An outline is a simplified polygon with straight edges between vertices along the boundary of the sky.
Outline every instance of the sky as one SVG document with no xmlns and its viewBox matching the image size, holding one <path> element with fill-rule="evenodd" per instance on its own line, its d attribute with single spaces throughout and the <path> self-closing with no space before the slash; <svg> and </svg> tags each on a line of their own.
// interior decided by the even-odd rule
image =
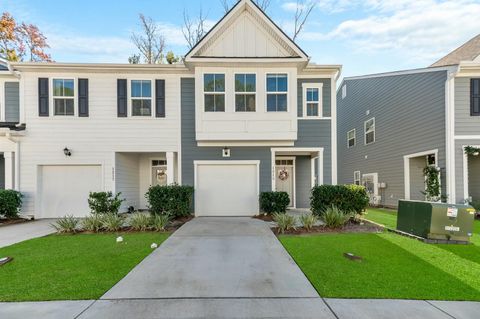
<svg viewBox="0 0 480 319">
<path fill-rule="evenodd" d="M 320 64 L 343 64 L 343 76 L 351 76 L 424 67 L 428 66 L 480 32 L 480 0 L 310 0 L 318 2 L 297 42 L 311 57 L 311 61 Z M 9 12 L 19 21 L 36 24 L 47 37 L 52 57 L 56 62 L 85 62 L 126 63 L 129 56 L 137 52 L 131 41 L 131 33 L 139 30 L 138 16 L 141 12 L 155 21 L 166 38 L 167 49 L 183 56 L 188 50 L 182 32 L 184 9 L 194 18 L 201 8 L 207 15 L 207 23 L 210 27 L 223 16 L 224 12 L 220 0 L 29 0 L 0 0 L 0 11 Z M 272 0 L 266 13 L 289 35 L 292 31 L 295 0 Z"/>
</svg>

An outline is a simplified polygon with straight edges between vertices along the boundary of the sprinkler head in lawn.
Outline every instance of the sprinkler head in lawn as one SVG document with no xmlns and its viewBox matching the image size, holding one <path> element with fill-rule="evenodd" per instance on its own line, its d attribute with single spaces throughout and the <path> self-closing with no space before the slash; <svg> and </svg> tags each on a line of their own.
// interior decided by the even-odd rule
<svg viewBox="0 0 480 319">
<path fill-rule="evenodd" d="M 352 253 L 343 253 L 344 257 L 352 261 L 360 261 L 360 263 L 363 259 L 363 258 Z"/>
<path fill-rule="evenodd" d="M 13 260 L 13 258 L 11 257 L 2 257 L 4 258 L 0 258 L 0 266 L 2 266 Z"/>
</svg>

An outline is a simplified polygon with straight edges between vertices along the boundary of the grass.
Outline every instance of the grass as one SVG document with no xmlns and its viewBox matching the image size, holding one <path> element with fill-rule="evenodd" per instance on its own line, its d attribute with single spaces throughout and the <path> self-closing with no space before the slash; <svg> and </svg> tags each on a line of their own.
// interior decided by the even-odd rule
<svg viewBox="0 0 480 319">
<path fill-rule="evenodd" d="M 480 301 L 480 221 L 475 221 L 472 245 L 431 245 L 392 233 L 372 234 L 328 234 L 308 236 L 282 236 L 280 240 L 318 291 L 323 297 L 338 298 L 382 298 L 405 299 L 456 300 L 469 300 Z M 364 218 L 395 229 L 397 216 L 395 211 L 383 209 L 369 209 Z M 343 257 L 347 251 L 365 258 L 362 262 L 353 262 Z"/>
<path fill-rule="evenodd" d="M 0 249 L 0 256 L 9 256 L 15 258 L 12 262 L 0 267 L 0 301 L 36 301 L 96 299 L 101 296 L 121 279 L 142 260 L 153 251 L 149 246 L 154 242 L 160 245 L 170 234 L 152 233 L 129 233 L 121 235 L 125 238 L 123 243 L 116 243 L 117 234 L 109 234 L 54 235 L 27 241 Z"/>
</svg>

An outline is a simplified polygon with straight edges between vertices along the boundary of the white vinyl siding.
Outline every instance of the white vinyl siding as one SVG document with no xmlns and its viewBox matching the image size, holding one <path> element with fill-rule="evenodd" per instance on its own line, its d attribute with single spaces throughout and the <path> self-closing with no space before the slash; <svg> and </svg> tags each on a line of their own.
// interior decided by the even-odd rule
<svg viewBox="0 0 480 319">
<path fill-rule="evenodd" d="M 225 112 L 225 74 L 205 74 L 203 79 L 204 83 L 204 112 Z"/>
<path fill-rule="evenodd" d="M 53 79 L 52 83 L 53 108 L 55 116 L 75 116 L 75 83 L 74 79 Z"/>
<path fill-rule="evenodd" d="M 267 101 L 267 112 L 288 112 L 288 74 L 267 74 L 266 79 Z"/>
<path fill-rule="evenodd" d="M 372 118 L 364 122 L 365 138 L 365 145 L 368 145 L 374 143 L 376 139 L 375 124 L 375 118 Z"/>
<path fill-rule="evenodd" d="M 347 147 L 350 148 L 355 146 L 356 144 L 356 129 L 353 129 L 347 133 Z"/>
</svg>

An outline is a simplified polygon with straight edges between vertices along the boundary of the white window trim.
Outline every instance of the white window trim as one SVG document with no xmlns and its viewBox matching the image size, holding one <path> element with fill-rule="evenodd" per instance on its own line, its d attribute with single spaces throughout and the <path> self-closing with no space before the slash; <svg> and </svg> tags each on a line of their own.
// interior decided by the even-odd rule
<svg viewBox="0 0 480 319">
<path fill-rule="evenodd" d="M 272 72 L 267 72 L 269 73 L 265 73 L 265 112 L 268 113 L 290 113 L 289 92 L 290 87 L 289 83 L 290 77 L 289 73 L 283 72 L 276 73 Z M 271 75 L 286 75 L 287 77 L 287 90 L 285 91 L 280 91 L 272 92 L 268 91 L 268 76 Z M 278 95 L 282 95 L 286 94 L 287 107 L 286 111 L 268 111 L 268 95 L 272 95 L 273 94 Z"/>
<path fill-rule="evenodd" d="M 347 148 L 352 148 L 356 146 L 356 129 L 353 129 L 347 132 Z M 354 142 L 353 146 L 350 146 L 350 143 L 349 143 L 351 139 L 350 140 L 349 135 L 352 131 L 353 133 L 353 138 Z"/>
<path fill-rule="evenodd" d="M 323 118 L 323 83 L 303 83 L 302 85 L 303 97 L 303 112 L 302 116 L 303 118 L 314 119 L 319 119 Z M 307 90 L 309 89 L 318 89 L 319 92 L 318 97 L 319 98 L 318 102 L 307 102 Z M 308 116 L 307 113 L 307 104 L 310 103 L 317 103 L 318 105 L 318 116 Z"/>
<path fill-rule="evenodd" d="M 233 97 L 234 101 L 233 108 L 234 113 L 256 113 L 258 110 L 258 76 L 256 72 L 234 72 L 233 75 Z M 235 82 L 236 75 L 255 75 L 255 92 L 239 92 L 236 91 Z M 255 95 L 255 111 L 237 111 L 236 108 L 236 98 L 237 92 L 238 94 Z M 226 78 L 225 81 L 227 80 Z"/>
<path fill-rule="evenodd" d="M 345 83 L 342 87 L 342 99 L 344 99 L 347 95 L 347 86 Z"/>
<path fill-rule="evenodd" d="M 361 185 L 362 185 L 362 178 L 361 171 L 354 171 L 354 177 L 353 181 L 354 185 L 357 185 L 356 182 L 358 181 L 358 185 Z M 357 178 L 357 173 L 358 175 L 358 180 Z"/>
<path fill-rule="evenodd" d="M 364 122 L 364 145 L 370 145 L 375 143 L 376 141 L 376 121 L 375 117 L 369 119 Z M 372 119 L 373 121 L 373 133 L 374 137 L 372 142 L 368 143 L 367 142 L 367 122 L 371 121 Z M 369 131 L 368 133 L 370 133 Z"/>
<path fill-rule="evenodd" d="M 73 77 L 53 77 L 49 78 L 49 92 L 50 96 L 49 101 L 50 105 L 49 106 L 49 114 L 54 117 L 59 118 L 66 119 L 76 117 L 78 117 L 78 98 L 77 100 L 78 83 L 77 78 Z M 54 96 L 54 89 L 53 84 L 54 80 L 73 80 L 74 84 L 74 96 L 72 97 Z M 73 99 L 74 103 L 74 114 L 72 115 L 55 115 L 55 109 L 54 102 L 56 98 L 63 99 Z"/>
<path fill-rule="evenodd" d="M 202 108 L 203 113 L 227 113 L 227 97 L 226 93 L 227 89 L 227 76 L 226 72 L 217 72 L 214 71 L 210 72 L 203 72 L 202 75 L 202 100 L 203 110 Z M 224 90 L 223 92 L 209 91 L 205 91 L 205 75 L 208 75 L 206 74 L 219 75 L 223 75 L 224 77 Z M 205 108 L 206 108 L 205 101 L 205 96 L 206 94 L 213 95 L 223 95 L 224 97 L 224 101 L 225 105 L 224 107 L 224 111 L 219 112 L 215 111 L 206 111 Z"/>
<path fill-rule="evenodd" d="M 155 118 L 155 102 L 154 98 L 156 95 L 154 82 L 155 80 L 143 78 L 131 78 L 127 80 L 128 82 L 127 86 L 128 100 L 128 108 L 127 113 L 129 118 L 146 119 L 151 118 Z M 139 97 L 132 98 L 132 81 L 150 81 L 151 87 L 151 98 Z M 133 115 L 133 105 L 132 101 L 133 99 L 137 100 L 146 100 L 150 99 L 151 101 L 151 115 L 149 116 Z"/>
</svg>

